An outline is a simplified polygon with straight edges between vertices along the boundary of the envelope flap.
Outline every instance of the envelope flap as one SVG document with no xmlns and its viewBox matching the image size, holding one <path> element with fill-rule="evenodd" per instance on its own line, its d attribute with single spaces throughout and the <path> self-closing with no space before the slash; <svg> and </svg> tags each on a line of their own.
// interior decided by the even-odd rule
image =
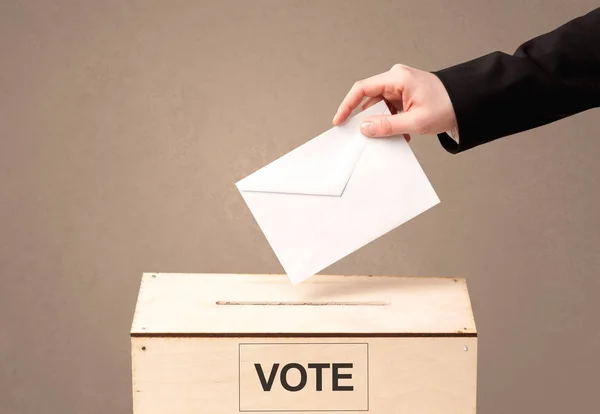
<svg viewBox="0 0 600 414">
<path fill-rule="evenodd" d="M 310 195 L 338 196 L 342 194 L 363 151 L 369 139 L 360 133 L 360 124 L 367 118 L 373 115 L 389 113 L 387 105 L 382 101 L 349 119 L 345 124 L 330 129 L 241 180 L 236 184 L 239 190 L 251 192 L 263 192 Z"/>
</svg>

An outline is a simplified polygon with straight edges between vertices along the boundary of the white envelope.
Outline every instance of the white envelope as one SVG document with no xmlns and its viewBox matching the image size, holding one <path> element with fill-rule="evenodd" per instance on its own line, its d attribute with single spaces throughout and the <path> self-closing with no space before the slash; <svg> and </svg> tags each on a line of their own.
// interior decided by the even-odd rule
<svg viewBox="0 0 600 414">
<path fill-rule="evenodd" d="M 237 187 L 256 221 L 292 283 L 297 284 L 316 274 L 327 267 L 434 206 L 440 201 L 404 137 L 378 138 L 367 138 L 360 131 L 361 121 L 374 114 L 390 114 L 385 102 L 380 102 L 349 119 L 345 124 L 332 128 L 307 142 L 236 183 Z"/>
</svg>

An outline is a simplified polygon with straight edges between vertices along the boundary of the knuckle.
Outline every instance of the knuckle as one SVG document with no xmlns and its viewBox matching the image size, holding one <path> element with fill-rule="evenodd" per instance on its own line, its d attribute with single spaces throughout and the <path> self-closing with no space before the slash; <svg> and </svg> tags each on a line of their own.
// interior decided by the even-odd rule
<svg viewBox="0 0 600 414">
<path fill-rule="evenodd" d="M 381 120 L 380 121 L 380 133 L 385 136 L 387 136 L 392 135 L 393 131 L 392 125 L 388 119 L 383 119 Z"/>
<path fill-rule="evenodd" d="M 406 67 L 405 65 L 397 63 L 392 66 L 391 70 L 396 71 L 405 69 Z"/>
<path fill-rule="evenodd" d="M 412 69 L 408 67 L 404 67 L 399 73 L 401 74 L 404 79 L 409 79 L 413 77 L 414 75 L 414 73 Z"/>
</svg>

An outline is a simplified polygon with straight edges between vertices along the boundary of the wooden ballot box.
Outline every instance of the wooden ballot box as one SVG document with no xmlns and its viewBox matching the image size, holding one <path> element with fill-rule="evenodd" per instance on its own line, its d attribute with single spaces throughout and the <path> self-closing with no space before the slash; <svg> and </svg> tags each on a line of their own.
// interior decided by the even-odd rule
<svg viewBox="0 0 600 414">
<path fill-rule="evenodd" d="M 476 412 L 477 356 L 477 334 L 466 283 L 460 278 L 318 275 L 294 287 L 284 275 L 199 274 L 165 274 L 149 273 L 143 275 L 131 331 L 133 404 L 135 414 L 334 413 L 415 414 L 468 414 Z"/>
</svg>

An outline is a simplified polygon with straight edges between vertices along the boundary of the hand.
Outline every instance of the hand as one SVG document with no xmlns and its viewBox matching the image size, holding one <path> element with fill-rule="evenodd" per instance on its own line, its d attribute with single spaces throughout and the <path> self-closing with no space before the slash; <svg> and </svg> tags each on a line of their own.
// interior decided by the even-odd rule
<svg viewBox="0 0 600 414">
<path fill-rule="evenodd" d="M 457 123 L 453 107 L 447 91 L 437 76 L 433 74 L 403 65 L 397 64 L 388 71 L 360 81 L 355 83 L 342 102 L 333 120 L 333 125 L 339 125 L 343 123 L 354 109 L 367 97 L 360 107 L 363 110 L 384 99 L 387 103 L 392 115 L 369 117 L 361 126 L 361 132 L 368 137 L 384 137 L 402 134 L 410 141 L 410 134 L 435 134 L 451 131 L 456 131 Z"/>
</svg>

